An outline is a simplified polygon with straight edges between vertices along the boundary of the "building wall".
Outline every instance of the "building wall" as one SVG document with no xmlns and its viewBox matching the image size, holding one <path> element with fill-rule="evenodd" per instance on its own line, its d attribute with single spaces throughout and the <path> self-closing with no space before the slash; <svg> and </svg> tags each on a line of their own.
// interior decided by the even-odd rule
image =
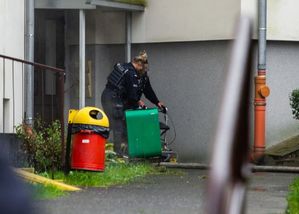
<svg viewBox="0 0 299 214">
<path fill-rule="evenodd" d="M 299 3 L 297 0 L 276 0 L 272 1 L 267 1 L 267 10 L 268 8 L 267 21 L 267 39 L 270 40 L 295 41 L 299 41 L 299 27 L 297 23 L 299 22 L 299 15 L 298 11 Z M 257 19 L 257 10 L 258 6 L 257 4 L 258 0 L 241 0 L 241 13 L 250 15 L 254 18 L 255 28 L 254 26 L 255 32 L 255 37 L 256 39 Z"/>
<path fill-rule="evenodd" d="M 212 141 L 214 128 L 216 124 L 217 113 L 221 96 L 221 89 L 225 75 L 223 68 L 226 62 L 227 46 L 228 42 L 224 41 L 217 42 L 171 43 L 161 43 L 137 45 L 133 45 L 133 54 L 137 54 L 141 50 L 145 49 L 148 51 L 150 63 L 150 76 L 152 85 L 160 99 L 169 107 L 171 117 L 175 124 L 177 135 L 173 148 L 178 152 L 181 161 L 205 161 L 209 156 L 208 152 Z M 95 95 L 93 99 L 96 106 L 101 107 L 100 97 L 106 83 L 106 78 L 111 71 L 113 64 L 124 60 L 124 53 L 122 45 L 96 45 L 93 47 L 88 44 L 87 49 L 88 54 L 91 50 L 95 51 L 94 55 Z M 71 61 L 78 61 L 78 46 L 71 46 Z M 70 108 L 77 108 L 78 97 L 72 96 Z M 78 73 L 78 68 L 72 69 L 75 75 Z M 169 141 L 173 136 L 173 126 Z M 87 53 L 87 61 L 91 58 Z M 149 108 L 154 106 L 148 103 Z M 73 80 L 73 76 L 68 78 Z M 72 93 L 76 91 L 71 89 Z"/>
<path fill-rule="evenodd" d="M 267 82 L 271 90 L 271 93 L 268 99 L 267 108 L 267 146 L 270 146 L 280 142 L 292 136 L 299 134 L 299 122 L 292 118 L 291 109 L 289 103 L 289 96 L 293 89 L 299 88 L 299 64 L 298 60 L 299 54 L 299 44 L 296 42 L 270 42 L 268 45 L 267 59 L 268 57 L 267 68 Z"/>
<path fill-rule="evenodd" d="M 179 42 L 194 41 L 219 40 L 228 40 L 233 38 L 233 31 L 235 23 L 239 15 L 248 15 L 253 19 L 254 25 L 254 38 L 257 38 L 257 4 L 258 0 L 227 0 L 223 1 L 213 0 L 208 1 L 200 0 L 190 0 L 186 1 L 176 0 L 148 0 L 148 5 L 143 13 L 137 12 L 133 13 L 132 22 L 132 43 L 139 43 Z M 121 44 L 125 42 L 125 12 L 114 12 L 97 9 L 95 10 L 86 10 L 86 23 L 87 21 L 86 40 L 87 44 Z M 268 29 L 267 36 L 268 40 L 299 41 L 299 14 L 297 11 L 299 4 L 298 0 L 276 0 L 274 1 L 268 1 Z M 74 15 L 72 36 L 70 42 L 72 44 L 78 44 L 78 16 Z"/>
<path fill-rule="evenodd" d="M 144 12 L 139 12 L 133 13 L 132 22 L 132 43 L 139 43 L 173 42 L 188 41 L 217 40 L 232 39 L 232 34 L 235 22 L 240 13 L 241 4 L 239 0 L 228 0 L 224 1 L 212 0 L 208 1 L 202 0 L 190 0 L 186 1 L 176 0 L 149 0 Z M 86 44 L 120 44 L 125 42 L 125 12 L 119 12 L 103 11 L 99 9 L 95 10 L 86 10 Z M 73 18 L 69 24 L 73 26 L 71 35 L 70 44 L 78 44 L 78 16 L 75 11 Z"/>
<path fill-rule="evenodd" d="M 116 44 L 114 45 L 86 45 L 86 61 L 87 65 L 90 61 L 91 67 L 91 82 L 89 83 L 86 75 L 86 85 L 91 85 L 91 97 L 88 93 L 86 87 L 86 106 L 101 106 L 101 94 L 105 87 L 106 83 L 106 78 L 112 70 L 113 66 L 116 62 L 123 62 L 125 54 L 124 51 L 124 46 Z M 69 54 L 67 66 L 67 71 L 69 71 L 66 80 L 65 92 L 66 100 L 66 114 L 69 108 L 77 109 L 79 106 L 79 64 L 78 62 L 79 58 L 78 45 L 69 45 L 67 53 Z"/>
<path fill-rule="evenodd" d="M 99 9 L 95 10 L 85 10 L 86 18 L 86 44 L 123 44 L 125 41 L 125 12 L 120 12 L 102 11 Z M 68 40 L 69 45 L 77 45 L 79 40 L 79 12 L 75 10 L 71 10 L 66 12 L 67 16 Z"/>
<path fill-rule="evenodd" d="M 219 107 L 222 94 L 222 89 L 226 75 L 224 69 L 227 61 L 228 45 L 229 41 L 214 41 L 212 42 L 197 42 L 171 43 L 136 45 L 134 47 L 134 54 L 143 49 L 148 50 L 150 66 L 150 77 L 154 88 L 160 99 L 168 106 L 170 116 L 173 120 L 177 135 L 173 148 L 178 152 L 180 161 L 188 162 L 201 161 L 206 161 L 210 156 L 210 150 L 212 145 Z M 172 128 L 171 138 L 173 134 L 174 127 L 170 127 Z"/>
<path fill-rule="evenodd" d="M 12 63 L 9 59 L 5 63 L 5 69 L 3 69 L 3 61 L 0 60 L 0 122 L 0 132 L 4 132 L 9 133 L 14 131 L 13 126 L 21 123 L 23 114 L 23 99 L 22 68 L 20 63 L 14 63 L 15 72 L 12 71 Z M 0 40 L 0 54 L 6 55 L 18 58 L 24 59 L 24 0 L 0 0 L 0 27 L 1 31 Z"/>
<path fill-rule="evenodd" d="M 150 76 L 152 84 L 160 98 L 170 108 L 170 114 L 174 121 L 177 133 L 177 137 L 173 147 L 179 154 L 180 161 L 208 161 L 213 138 L 225 75 L 223 71 L 227 58 L 228 44 L 233 32 L 233 16 L 226 17 L 225 11 L 216 12 L 215 22 L 220 22 L 227 29 L 217 28 L 212 30 L 207 28 L 209 22 L 216 28 L 217 24 L 207 18 L 208 22 L 201 24 L 206 21 L 204 17 L 196 25 L 192 31 L 191 23 L 195 23 L 195 10 L 182 6 L 175 8 L 165 6 L 170 1 L 164 0 L 159 1 L 161 5 L 152 0 L 144 14 L 133 14 L 133 55 L 144 49 L 148 51 L 150 63 Z M 299 46 L 296 42 L 284 42 L 274 41 L 268 43 L 267 62 L 268 70 L 267 81 L 271 91 L 267 106 L 267 147 L 271 146 L 298 133 L 298 122 L 292 118 L 288 97 L 291 91 L 299 85 L 299 78 L 296 78 L 297 74 Z M 105 86 L 107 76 L 111 70 L 114 63 L 124 60 L 124 48 L 125 28 L 124 23 L 125 13 L 105 12 L 96 10 L 86 12 L 87 26 L 87 60 L 92 60 L 94 80 L 94 96 L 87 102 L 101 107 L 100 98 L 101 93 Z M 285 14 L 287 11 L 286 6 L 291 7 L 298 3 L 287 0 L 287 3 L 278 8 L 274 7 L 282 1 L 268 1 L 269 5 L 268 38 L 272 40 L 292 40 L 297 41 L 296 37 L 299 33 L 294 29 L 284 32 L 274 31 L 277 26 L 282 30 L 295 25 Z M 69 35 L 69 62 L 72 78 L 78 74 L 78 17 L 74 12 L 68 23 L 71 27 Z M 246 0 L 242 0 L 240 7 L 243 14 L 255 14 L 254 4 Z M 70 107 L 76 107 L 79 98 L 70 96 Z M 211 11 L 213 4 L 207 3 L 205 10 Z M 276 13 L 282 18 L 278 22 L 275 18 Z M 236 17 L 240 11 L 233 9 L 233 13 Z M 296 20 L 294 12 L 290 9 L 291 16 Z M 184 20 L 184 24 L 175 19 L 178 17 Z M 174 26 L 165 24 L 172 22 L 178 24 Z M 184 12 L 176 14 L 178 8 Z M 192 1 L 193 6 L 199 3 Z M 199 41 L 201 40 L 214 40 L 212 41 Z M 181 3 L 176 1 L 176 6 Z M 190 16 L 182 16 L 183 13 Z M 256 71 L 256 65 L 252 71 Z M 71 92 L 78 94 L 76 90 Z M 253 97 L 251 103 L 253 107 Z"/>
<path fill-rule="evenodd" d="M 202 161 L 208 158 L 217 117 L 222 86 L 224 77 L 223 68 L 226 62 L 228 42 L 220 39 L 231 39 L 234 20 L 240 12 L 240 7 L 242 13 L 256 14 L 256 2 L 247 0 L 216 1 L 189 0 L 189 4 L 178 0 L 150 0 L 145 12 L 133 15 L 133 55 L 141 50 L 146 49 L 149 55 L 152 84 L 160 98 L 170 108 L 170 114 L 174 121 L 177 133 L 174 149 L 179 152 L 179 156 L 182 161 Z M 293 119 L 290 110 L 288 97 L 290 92 L 299 85 L 299 80 L 297 76 L 299 45 L 295 42 L 269 42 L 267 55 L 268 65 L 268 83 L 271 89 L 271 94 L 268 99 L 267 116 L 267 146 L 273 145 L 289 137 L 298 133 L 298 122 Z M 86 11 L 87 29 L 87 61 L 91 60 L 92 70 L 92 96 L 87 98 L 87 104 L 100 106 L 100 95 L 106 82 L 106 78 L 115 62 L 124 61 L 125 17 L 124 12 L 101 12 L 97 10 Z M 0 122 L 0 132 L 13 132 L 13 126 L 21 123 L 23 114 L 23 99 L 22 76 L 16 73 L 21 71 L 20 65 L 16 64 L 14 78 L 11 69 L 11 62 L 6 62 L 5 76 L 1 59 L 0 61 L 0 80 L 2 80 L 0 90 Z M 0 0 L 0 29 L 6 29 L 1 32 L 0 41 L 0 53 L 23 59 L 24 55 L 24 0 Z M 296 0 L 277 0 L 268 2 L 268 24 L 269 28 L 268 39 L 298 41 L 299 35 L 297 23 L 299 16 L 296 10 L 298 4 Z M 66 90 L 67 104 L 66 108 L 77 108 L 78 90 L 78 14 L 74 12 L 68 12 L 67 25 L 67 39 L 66 65 L 68 70 Z M 199 40 L 221 40 L 219 41 L 201 41 Z M 13 87 L 12 81 L 13 77 L 15 83 Z M 13 91 L 15 96 L 13 101 Z"/>
<path fill-rule="evenodd" d="M 207 1 L 203 0 L 189 0 L 185 1 L 177 0 L 149 0 L 144 13 L 134 13 L 133 18 L 133 43 L 140 43 L 163 42 L 188 41 L 217 40 L 227 39 L 231 39 L 236 18 L 240 15 L 241 2 L 238 0 L 224 0 L 226 1 L 211 0 Z"/>
<path fill-rule="evenodd" d="M 160 100 L 168 106 L 170 115 L 174 122 L 177 134 L 173 149 L 179 153 L 180 161 L 207 161 L 213 141 L 220 103 L 225 76 L 224 68 L 227 60 L 229 41 L 211 41 L 206 42 L 164 43 L 139 44 L 133 45 L 133 55 L 144 49 L 148 51 L 150 64 L 150 78 L 153 86 Z M 292 42 L 270 42 L 268 46 L 268 68 L 267 81 L 271 91 L 267 106 L 267 130 L 266 134 L 267 148 L 290 137 L 298 134 L 299 123 L 292 118 L 289 102 L 289 95 L 292 90 L 299 87 L 298 66 L 299 44 Z M 113 64 L 124 60 L 123 45 L 87 45 L 87 60 L 92 60 L 94 85 L 94 96 L 87 99 L 87 104 L 101 107 L 100 97 L 106 83 L 106 78 L 112 69 Z M 78 100 L 77 92 L 78 85 L 75 84 L 74 88 L 68 91 L 72 94 L 70 108 L 77 108 Z M 78 61 L 78 46 L 71 46 L 71 61 Z M 78 66 L 71 68 L 75 75 L 68 78 L 75 79 L 78 72 Z M 170 140 L 173 136 L 173 126 L 170 135 Z M 253 97 L 251 104 L 253 108 Z M 255 72 L 255 65 L 252 72 Z"/>
</svg>

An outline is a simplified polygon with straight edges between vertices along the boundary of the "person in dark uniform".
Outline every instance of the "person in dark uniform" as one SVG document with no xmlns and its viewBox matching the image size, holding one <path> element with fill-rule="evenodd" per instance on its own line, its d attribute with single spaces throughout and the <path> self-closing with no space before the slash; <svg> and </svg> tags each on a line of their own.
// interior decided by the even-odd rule
<svg viewBox="0 0 299 214">
<path fill-rule="evenodd" d="M 105 89 L 102 94 L 101 100 L 103 108 L 109 119 L 110 123 L 110 127 L 113 133 L 113 137 L 114 149 L 116 153 L 121 154 L 125 152 L 122 149 L 123 145 L 127 145 L 124 111 L 128 109 L 133 109 L 146 108 L 145 103 L 141 99 L 142 95 L 144 94 L 146 98 L 158 107 L 162 109 L 163 105 L 162 102 L 160 102 L 155 93 L 151 85 L 150 80 L 147 73 L 148 69 L 148 65 L 147 56 L 145 51 L 143 51 L 129 63 L 119 64 L 119 63 L 114 66 L 114 69 L 108 77 L 108 80 Z"/>
</svg>

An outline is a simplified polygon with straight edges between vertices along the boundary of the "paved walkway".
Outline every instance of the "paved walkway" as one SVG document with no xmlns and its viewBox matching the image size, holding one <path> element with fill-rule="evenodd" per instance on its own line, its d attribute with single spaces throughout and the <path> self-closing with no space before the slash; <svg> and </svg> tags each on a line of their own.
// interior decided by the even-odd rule
<svg viewBox="0 0 299 214">
<path fill-rule="evenodd" d="M 107 189 L 95 188 L 90 188 L 78 193 L 73 193 L 68 196 L 59 199 L 46 201 L 39 201 L 34 203 L 39 213 L 54 214 L 86 214 L 103 213 L 120 214 L 124 213 L 149 214 L 198 213 L 204 213 L 204 193 L 207 171 L 193 170 L 186 170 L 184 176 L 150 176 L 132 184 L 118 187 L 112 187 Z M 262 213 L 284 213 L 286 205 L 285 197 L 287 193 L 289 183 L 291 182 L 296 175 L 290 174 L 256 173 L 253 177 L 249 190 L 248 199 L 248 213 L 253 213 L 257 214 Z"/>
<path fill-rule="evenodd" d="M 286 197 L 288 193 L 288 188 L 289 184 L 293 182 L 294 178 L 299 177 L 299 174 L 272 173 L 255 173 L 253 177 L 249 188 L 249 192 L 247 200 L 247 213 L 254 214 L 281 214 L 285 213 L 287 205 Z"/>
</svg>

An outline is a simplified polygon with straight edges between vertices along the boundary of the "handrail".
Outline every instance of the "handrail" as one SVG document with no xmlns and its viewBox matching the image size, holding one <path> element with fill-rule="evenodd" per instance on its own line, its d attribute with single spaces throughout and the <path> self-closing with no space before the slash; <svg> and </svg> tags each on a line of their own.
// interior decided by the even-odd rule
<svg viewBox="0 0 299 214">
<path fill-rule="evenodd" d="M 209 176 L 208 190 L 207 213 L 212 214 L 236 214 L 243 213 L 244 209 L 246 190 L 246 183 L 250 170 L 248 162 L 249 158 L 249 126 L 249 118 L 250 112 L 249 107 L 250 103 L 251 81 L 251 56 L 252 52 L 251 31 L 251 22 L 249 18 L 241 18 L 237 27 L 235 40 L 233 44 L 229 63 L 227 69 L 227 77 L 225 85 L 215 138 L 210 175 Z"/>
<path fill-rule="evenodd" d="M 56 72 L 61 72 L 65 73 L 65 70 L 63 69 L 50 66 L 39 63 L 32 62 L 13 57 L 0 54 L 0 58 L 8 59 L 14 61 L 15 61 L 25 64 L 31 65 L 35 67 L 40 67 L 38 68 L 50 70 Z"/>
<path fill-rule="evenodd" d="M 58 103 L 57 105 L 60 112 L 59 118 L 61 125 L 61 138 L 62 148 L 66 147 L 65 146 L 64 135 L 64 88 L 65 74 L 65 70 L 61 68 L 58 68 L 39 63 L 27 61 L 22 59 L 17 58 L 0 54 L 0 60 L 2 57 L 3 63 L 3 74 L 5 78 L 5 69 L 5 61 L 9 59 L 12 63 L 11 62 L 12 68 L 11 70 L 12 74 L 12 85 L 11 83 L 12 91 L 12 100 L 13 106 L 12 104 L 13 114 L 13 125 L 15 128 L 15 92 L 14 94 L 15 88 L 14 78 L 15 72 L 15 62 L 21 63 L 22 65 L 21 69 L 22 81 L 22 89 L 24 86 L 24 65 L 29 65 L 39 69 L 34 69 L 35 72 L 42 72 L 41 77 L 42 75 L 42 83 L 44 80 L 44 71 L 48 71 L 53 72 L 57 74 L 58 86 L 57 98 L 59 99 Z M 43 82 L 42 85 L 41 93 L 42 99 L 42 113 L 44 113 L 45 101 L 44 97 L 45 95 L 43 87 L 44 87 Z M 24 108 L 24 92 L 23 90 L 22 101 L 22 112 L 25 113 Z M 5 79 L 4 77 L 2 81 L 3 87 L 3 96 L 5 93 Z M 64 149 L 62 149 L 62 160 L 64 160 Z M 4 129 L 4 124 L 5 122 L 3 117 L 3 119 L 3 127 Z M 52 97 L 52 105 L 53 103 L 53 95 Z M 53 106 L 52 108 L 52 114 L 53 112 Z M 4 116 L 4 112 L 3 110 L 3 114 Z"/>
</svg>

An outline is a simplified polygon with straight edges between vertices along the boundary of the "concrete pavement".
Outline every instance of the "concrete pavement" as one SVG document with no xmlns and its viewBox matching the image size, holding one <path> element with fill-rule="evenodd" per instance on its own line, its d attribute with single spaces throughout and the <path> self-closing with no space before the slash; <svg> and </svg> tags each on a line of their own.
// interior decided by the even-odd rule
<svg viewBox="0 0 299 214">
<path fill-rule="evenodd" d="M 108 189 L 98 188 L 89 188 L 77 193 L 72 193 L 65 197 L 53 200 L 41 201 L 34 202 L 38 213 L 55 214 L 82 214 L 103 213 L 120 214 L 124 213 L 149 214 L 162 214 L 185 213 L 191 214 L 196 213 L 204 213 L 204 197 L 207 171 L 199 170 L 186 170 L 183 176 L 172 175 L 161 175 L 149 176 L 129 185 L 107 188 Z M 286 202 L 285 198 L 287 193 L 289 183 L 297 176 L 293 174 L 255 173 L 252 178 L 248 193 L 247 203 L 248 213 L 262 214 L 265 213 L 284 213 L 286 206 Z"/>
<path fill-rule="evenodd" d="M 250 183 L 248 195 L 247 200 L 247 213 L 252 214 L 284 214 L 287 207 L 286 197 L 288 193 L 288 188 L 289 184 L 293 182 L 294 178 L 299 177 L 299 174 L 274 173 L 264 173 L 258 172 L 260 173 L 254 173 Z"/>
</svg>

